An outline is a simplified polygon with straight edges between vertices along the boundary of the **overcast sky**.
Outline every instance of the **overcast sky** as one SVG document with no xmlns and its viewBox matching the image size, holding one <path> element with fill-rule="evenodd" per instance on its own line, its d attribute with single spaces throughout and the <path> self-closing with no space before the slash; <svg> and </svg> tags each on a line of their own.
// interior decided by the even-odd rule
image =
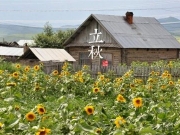
<svg viewBox="0 0 180 135">
<path fill-rule="evenodd" d="M 88 18 L 90 14 L 102 14 L 117 15 L 124 16 L 127 11 L 130 11 L 134 13 L 134 16 L 153 17 L 158 18 L 174 17 L 180 19 L 180 0 L 0 0 L 0 24 L 12 24 L 29 26 L 40 27 L 44 27 L 45 23 L 48 22 L 54 27 L 60 27 L 66 25 L 79 25 L 84 22 L 86 18 Z"/>
</svg>

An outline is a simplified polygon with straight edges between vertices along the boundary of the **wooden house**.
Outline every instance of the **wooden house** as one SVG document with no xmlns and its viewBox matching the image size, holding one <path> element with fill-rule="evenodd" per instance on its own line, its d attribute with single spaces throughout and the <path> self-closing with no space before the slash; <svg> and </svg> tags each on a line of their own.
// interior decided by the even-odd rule
<svg viewBox="0 0 180 135">
<path fill-rule="evenodd" d="M 169 60 L 178 59 L 180 56 L 179 48 L 180 50 L 180 44 L 154 17 L 134 17 L 132 12 L 126 12 L 125 16 L 105 15 L 96 14 L 92 14 L 78 27 L 74 33 L 69 39 L 65 41 L 64 46 L 67 51 L 76 59 L 77 64 L 99 65 L 106 66 L 113 65 L 117 65 L 120 63 L 125 63 L 129 65 L 134 61 L 144 61 L 151 62 L 159 60 Z"/>
</svg>

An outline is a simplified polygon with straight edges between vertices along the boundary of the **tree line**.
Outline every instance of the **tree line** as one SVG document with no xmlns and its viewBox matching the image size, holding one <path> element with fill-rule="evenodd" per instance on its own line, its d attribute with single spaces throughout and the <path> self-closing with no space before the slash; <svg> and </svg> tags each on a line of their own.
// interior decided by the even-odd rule
<svg viewBox="0 0 180 135">
<path fill-rule="evenodd" d="M 74 33 L 75 29 L 68 29 L 64 31 L 63 30 L 59 30 L 54 32 L 52 26 L 48 23 L 47 23 L 44 25 L 43 32 L 38 34 L 34 37 L 33 38 L 34 42 L 35 41 L 37 47 L 44 48 L 64 48 L 63 45 L 64 42 Z"/>
</svg>

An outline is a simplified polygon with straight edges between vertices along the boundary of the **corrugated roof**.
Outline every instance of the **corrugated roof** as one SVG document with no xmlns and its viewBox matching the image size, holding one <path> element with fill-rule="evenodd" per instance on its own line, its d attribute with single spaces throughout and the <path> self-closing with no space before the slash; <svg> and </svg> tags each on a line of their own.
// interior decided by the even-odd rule
<svg viewBox="0 0 180 135">
<path fill-rule="evenodd" d="M 76 29 L 75 33 L 63 44 L 66 45 L 70 44 L 77 34 L 80 33 L 84 26 L 86 26 L 94 19 L 107 31 L 117 43 L 118 44 L 120 48 L 180 48 L 180 44 L 163 26 L 153 17 L 138 17 L 134 16 L 133 19 L 133 24 L 131 24 L 127 23 L 123 16 L 108 15 L 92 14 L 85 20 L 83 24 L 80 25 L 78 29 Z"/>
<path fill-rule="evenodd" d="M 40 61 L 58 61 L 62 62 L 67 61 L 76 61 L 70 54 L 63 49 L 59 49 L 43 48 L 30 48 L 30 49 L 36 56 Z"/>
<path fill-rule="evenodd" d="M 23 53 L 23 48 L 10 47 L 6 47 L 0 46 L 0 56 L 21 56 Z"/>
<path fill-rule="evenodd" d="M 79 44 L 78 43 L 76 44 L 69 44 L 65 47 L 73 47 L 71 46 L 76 47 L 83 47 L 81 46 L 85 47 L 89 47 L 91 46 L 87 43 L 81 44 L 83 43 Z M 109 44 L 105 43 L 107 44 L 94 44 L 94 46 L 99 46 L 103 45 L 103 47 L 110 47 L 119 48 L 119 45 L 117 44 Z"/>
<path fill-rule="evenodd" d="M 119 16 L 105 15 L 101 15 L 95 14 L 94 17 L 112 36 L 115 40 L 120 45 L 124 48 L 180 48 L 180 45 L 176 39 L 153 17 L 133 17 L 133 24 L 128 24 L 124 18 L 125 17 Z"/>
<path fill-rule="evenodd" d="M 17 42 L 20 46 L 24 46 L 24 45 L 26 42 L 28 46 L 31 46 L 35 45 L 35 44 L 34 40 L 20 40 Z"/>
</svg>

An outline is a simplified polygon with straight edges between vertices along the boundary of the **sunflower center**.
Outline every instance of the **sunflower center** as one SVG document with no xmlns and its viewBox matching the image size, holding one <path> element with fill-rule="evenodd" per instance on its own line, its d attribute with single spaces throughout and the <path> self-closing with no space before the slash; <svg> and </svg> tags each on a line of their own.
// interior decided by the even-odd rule
<svg viewBox="0 0 180 135">
<path fill-rule="evenodd" d="M 139 104 L 140 104 L 140 100 L 136 100 L 136 103 Z"/>
<path fill-rule="evenodd" d="M 39 135 L 46 135 L 46 132 L 45 131 L 41 131 Z"/>
<path fill-rule="evenodd" d="M 39 108 L 40 113 L 41 112 L 44 112 L 44 109 L 43 108 Z"/>
<path fill-rule="evenodd" d="M 34 115 L 31 114 L 27 117 L 30 119 L 34 119 Z"/>
<path fill-rule="evenodd" d="M 92 113 L 92 109 L 90 108 L 88 108 L 88 112 L 91 113 Z"/>
</svg>

